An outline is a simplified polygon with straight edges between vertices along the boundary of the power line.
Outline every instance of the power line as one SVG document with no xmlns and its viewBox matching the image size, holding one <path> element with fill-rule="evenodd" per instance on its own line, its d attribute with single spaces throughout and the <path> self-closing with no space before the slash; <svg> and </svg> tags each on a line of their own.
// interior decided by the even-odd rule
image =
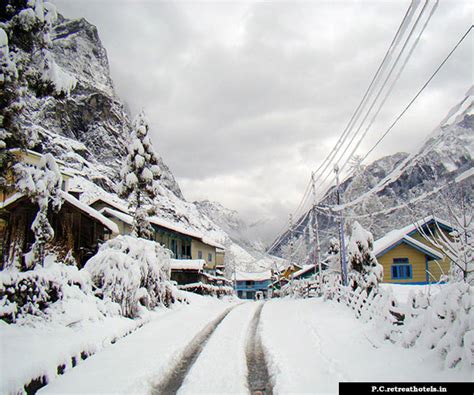
<svg viewBox="0 0 474 395">
<path fill-rule="evenodd" d="M 424 13 L 428 4 L 427 0 L 423 7 L 411 29 L 401 49 L 392 65 L 383 82 L 365 115 L 363 119 L 360 123 L 357 129 L 353 134 L 349 142 L 339 156 L 335 163 L 339 163 L 343 158 L 360 132 L 363 126 L 381 95 L 385 88 L 399 62 Z M 404 69 L 406 62 L 405 63 L 400 70 L 397 76 L 387 91 L 385 96 L 372 119 L 362 134 L 355 147 L 340 170 L 341 174 L 344 168 L 364 138 L 380 112 L 387 99 L 392 92 L 394 86 Z M 323 180 L 322 183 L 325 183 L 332 173 L 330 171 Z M 437 5 L 437 2 L 433 8 L 436 9 Z M 407 58 L 411 55 L 412 51 L 411 50 Z"/>
<path fill-rule="evenodd" d="M 366 159 L 370 154 L 380 143 L 393 128 L 399 120 L 406 112 L 415 101 L 421 94 L 444 65 L 466 37 L 470 33 L 474 26 L 472 24 L 461 38 L 454 47 L 445 58 L 427 81 L 413 98 L 399 115 L 390 126 L 384 133 L 377 141 L 374 145 L 366 154 L 363 158 L 362 161 Z"/>
<path fill-rule="evenodd" d="M 385 103 L 392 92 L 395 85 L 398 81 L 414 51 L 419 41 L 419 40 L 436 10 L 439 2 L 437 1 L 434 5 L 430 13 L 411 48 L 405 60 L 390 86 L 372 118 L 350 154 L 340 169 L 341 173 L 342 173 L 351 158 L 357 150 L 375 121 Z M 428 0 L 426 2 L 413 27 L 413 28 L 398 57 L 392 68 L 392 72 L 400 58 L 417 26 L 428 4 Z M 386 81 L 388 81 L 389 77 L 388 75 Z"/>
<path fill-rule="evenodd" d="M 399 42 L 402 35 L 405 25 L 409 23 L 413 14 L 418 6 L 418 2 L 414 7 L 414 1 L 412 1 L 409 6 L 401 23 L 375 74 L 372 79 L 372 80 L 363 97 L 348 123 L 342 134 L 336 143 L 336 144 L 332 150 L 315 172 L 318 176 L 314 182 L 318 182 L 322 175 L 326 172 L 340 148 L 341 149 L 352 129 L 354 123 L 359 119 L 361 112 L 365 106 L 374 86 L 375 86 L 382 73 L 384 68 L 389 61 L 391 55 L 394 51 Z"/>
<path fill-rule="evenodd" d="M 362 163 L 374 150 L 389 133 L 426 88 L 456 50 L 459 46 L 472 30 L 474 26 L 471 25 L 440 64 L 421 88 L 405 107 L 384 133 L 364 156 L 361 160 Z M 375 186 L 369 191 L 350 202 L 346 203 L 336 210 L 338 210 L 352 206 L 382 189 L 387 182 L 389 181 L 391 176 L 389 175 Z M 469 91 L 464 99 L 449 112 L 451 114 L 456 109 L 460 107 L 467 99 L 471 95 L 471 91 Z M 413 159 L 413 155 L 409 158 L 408 158 L 391 173 L 400 172 L 403 166 L 406 166 L 410 163 L 406 161 L 411 158 Z M 331 186 L 324 196 L 321 200 L 327 197 L 331 191 Z M 353 175 L 354 171 L 353 171 L 347 175 L 346 179 L 350 178 Z M 408 167 L 407 167 L 401 171 L 405 171 Z M 442 122 L 443 124 L 446 120 L 446 118 Z"/>
</svg>

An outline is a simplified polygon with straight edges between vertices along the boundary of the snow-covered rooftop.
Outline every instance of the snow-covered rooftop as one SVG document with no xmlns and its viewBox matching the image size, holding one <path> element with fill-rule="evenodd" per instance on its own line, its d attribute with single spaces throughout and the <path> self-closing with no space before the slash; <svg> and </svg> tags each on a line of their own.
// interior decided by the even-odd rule
<svg viewBox="0 0 474 395">
<path fill-rule="evenodd" d="M 198 232 L 188 229 L 176 224 L 154 216 L 150 218 L 150 222 L 153 224 L 176 232 L 200 240 L 205 244 L 224 250 L 226 249 L 221 245 Z M 120 211 L 109 208 L 104 208 L 99 211 L 102 213 L 110 215 L 131 226 L 133 222 L 133 217 L 130 215 Z"/>
<path fill-rule="evenodd" d="M 171 259 L 170 264 L 171 270 L 185 270 L 202 271 L 206 262 L 202 259 L 194 260 Z"/>
<path fill-rule="evenodd" d="M 115 200 L 105 195 L 98 195 L 100 196 L 96 196 L 86 203 L 90 206 L 91 206 L 95 203 L 101 201 L 112 207 L 116 208 L 116 209 L 125 213 L 128 213 L 128 209 L 126 205 Z"/>
<path fill-rule="evenodd" d="M 81 202 L 73 196 L 64 191 L 60 191 L 61 196 L 64 200 L 84 213 L 100 222 L 103 225 L 110 230 L 112 234 L 118 235 L 120 233 L 117 225 L 112 221 L 96 210 Z M 15 193 L 0 203 L 0 208 L 4 208 L 15 202 L 26 195 L 20 192 Z"/>
<path fill-rule="evenodd" d="M 303 265 L 303 268 L 299 270 L 294 273 L 293 274 L 293 278 L 297 278 L 311 270 L 315 268 L 315 265 L 313 264 L 306 264 L 308 265 Z"/>
<path fill-rule="evenodd" d="M 112 232 L 112 234 L 118 235 L 120 233 L 117 225 L 112 221 L 96 210 L 89 206 L 81 202 L 73 196 L 61 190 L 61 196 L 69 203 L 87 214 L 91 217 L 99 221 Z"/>
<path fill-rule="evenodd" d="M 444 227 L 451 228 L 451 225 L 445 221 L 433 216 L 428 216 L 414 223 L 408 225 L 400 229 L 392 230 L 383 237 L 374 242 L 374 251 L 375 255 L 378 255 L 393 245 L 401 241 L 404 241 L 412 244 L 424 250 L 435 257 L 439 259 L 443 258 L 442 254 L 426 244 L 419 241 L 409 236 L 409 234 L 430 222 L 433 221 Z"/>
<path fill-rule="evenodd" d="M 271 278 L 271 271 L 267 270 L 269 271 L 255 272 L 248 272 L 236 271 L 236 276 L 235 274 L 236 281 L 261 281 L 270 280 Z"/>
</svg>

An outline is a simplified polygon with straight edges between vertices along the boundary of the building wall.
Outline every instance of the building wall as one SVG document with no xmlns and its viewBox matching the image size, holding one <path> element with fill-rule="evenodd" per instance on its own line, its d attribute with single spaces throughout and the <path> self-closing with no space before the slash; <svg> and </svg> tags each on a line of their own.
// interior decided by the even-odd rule
<svg viewBox="0 0 474 395">
<path fill-rule="evenodd" d="M 270 284 L 270 280 L 265 280 L 263 281 L 237 281 L 236 286 L 237 296 L 242 299 L 255 299 L 256 293 L 257 291 L 261 291 L 264 295 L 264 299 L 268 297 L 268 288 Z"/>
<path fill-rule="evenodd" d="M 383 266 L 384 271 L 383 282 L 392 283 L 426 283 L 426 255 L 412 247 L 405 244 L 401 244 L 382 255 L 377 258 L 378 262 Z M 412 279 L 393 279 L 391 267 L 392 267 L 394 258 L 408 258 L 409 262 L 412 266 Z"/>
<path fill-rule="evenodd" d="M 444 254 L 442 250 L 438 248 L 425 239 L 421 233 L 417 232 L 410 236 L 411 237 L 429 246 L 444 255 L 444 259 L 435 261 L 436 260 L 429 261 L 429 264 L 430 282 L 435 282 L 439 281 L 443 275 L 448 275 L 450 268 L 450 261 L 448 257 Z M 449 238 L 451 238 L 447 232 L 443 231 L 444 235 Z M 435 237 L 437 233 L 437 230 L 434 230 Z"/>
<path fill-rule="evenodd" d="M 199 240 L 193 239 L 191 246 L 191 253 L 192 259 L 204 259 L 206 262 L 206 268 L 211 269 L 215 269 L 216 265 L 216 248 L 203 243 Z M 209 254 L 211 254 L 210 259 L 209 258 Z M 201 252 L 201 255 L 198 253 Z"/>
<path fill-rule="evenodd" d="M 216 251 L 216 266 L 224 266 L 225 257 L 225 253 L 222 251 Z"/>
</svg>

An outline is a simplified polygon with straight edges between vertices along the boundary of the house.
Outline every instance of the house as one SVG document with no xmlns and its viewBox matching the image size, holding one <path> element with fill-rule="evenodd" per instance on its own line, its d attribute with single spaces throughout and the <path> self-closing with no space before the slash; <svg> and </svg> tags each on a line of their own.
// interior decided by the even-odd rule
<svg viewBox="0 0 474 395">
<path fill-rule="evenodd" d="M 426 239 L 422 234 L 438 236 L 440 231 L 448 238 L 453 229 L 447 222 L 433 216 L 429 216 L 420 220 L 413 224 L 410 224 L 400 229 L 394 230 L 374 242 L 374 252 L 378 261 L 384 267 L 384 273 L 383 282 L 389 283 L 408 284 L 427 284 L 440 281 L 443 274 L 448 274 L 450 269 L 450 262 L 443 252 Z"/>
<path fill-rule="evenodd" d="M 308 279 L 315 276 L 314 275 L 319 272 L 318 271 L 317 265 L 311 264 L 306 264 L 298 271 L 293 273 L 292 278 L 292 279 L 297 280 L 303 280 Z"/>
<path fill-rule="evenodd" d="M 218 259 L 222 260 L 225 249 L 222 245 L 204 236 L 199 232 L 185 228 L 179 225 L 154 216 L 150 218 L 150 222 L 154 230 L 154 240 L 165 246 L 167 248 L 172 251 L 174 258 L 179 259 L 205 260 L 207 270 L 215 270 Z M 119 207 L 118 203 L 110 201 L 107 198 L 103 197 L 91 203 L 95 207 L 101 207 L 100 212 L 112 221 L 116 223 L 121 234 L 130 234 L 132 229 L 133 218 L 123 206 Z M 221 258 L 217 257 L 221 254 Z"/>
<path fill-rule="evenodd" d="M 303 268 L 303 266 L 298 264 L 292 263 L 286 267 L 280 275 L 283 278 L 287 279 L 291 279 L 294 273 L 298 272 L 299 271 Z"/>
<path fill-rule="evenodd" d="M 54 238 L 51 244 L 59 255 L 66 255 L 70 250 L 79 267 L 83 266 L 90 257 L 96 253 L 100 242 L 108 239 L 120 233 L 117 225 L 94 209 L 82 203 L 68 192 L 69 180 L 72 176 L 64 170 L 60 170 L 62 180 L 60 193 L 63 201 L 61 208 L 57 213 L 51 211 L 48 215 L 48 219 L 54 231 Z M 23 265 L 24 261 L 23 255 L 29 252 L 34 241 L 34 235 L 31 228 L 39 207 L 22 193 L 15 190 L 15 185 L 12 183 L 0 191 L 0 268 L 3 269 L 5 262 L 12 259 L 13 255 L 20 256 Z M 12 151 L 22 161 L 33 166 L 37 166 L 41 158 L 41 154 L 31 151 L 17 151 Z M 56 162 L 61 165 L 61 161 Z"/>
<path fill-rule="evenodd" d="M 256 299 L 256 292 L 261 292 L 264 298 L 268 298 L 269 294 L 268 288 L 271 283 L 271 271 L 266 271 L 255 273 L 236 271 L 235 275 L 237 296 L 242 299 Z"/>
<path fill-rule="evenodd" d="M 171 259 L 170 267 L 171 269 L 171 280 L 175 281 L 179 285 L 183 285 L 197 283 L 202 283 L 206 284 L 209 282 L 207 277 L 204 272 L 204 267 L 206 262 L 203 260 L 193 260 Z"/>
</svg>

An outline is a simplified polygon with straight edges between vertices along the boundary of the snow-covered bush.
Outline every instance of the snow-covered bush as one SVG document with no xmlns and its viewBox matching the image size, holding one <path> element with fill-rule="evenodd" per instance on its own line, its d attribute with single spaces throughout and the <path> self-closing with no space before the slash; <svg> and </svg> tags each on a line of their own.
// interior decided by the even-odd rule
<svg viewBox="0 0 474 395">
<path fill-rule="evenodd" d="M 378 287 L 383 278 L 383 267 L 378 262 L 373 251 L 373 245 L 374 241 L 371 233 L 363 228 L 356 220 L 352 226 L 352 230 L 347 249 L 348 255 L 348 266 L 349 280 L 353 289 L 360 287 L 369 294 L 373 289 Z"/>
<path fill-rule="evenodd" d="M 122 314 L 128 317 L 136 317 L 141 307 L 153 308 L 161 304 L 168 305 L 174 301 L 174 289 L 169 281 L 170 275 L 170 256 L 171 252 L 155 242 L 130 236 L 119 236 L 103 244 L 96 255 L 87 262 L 84 269 L 90 273 L 97 290 L 96 292 L 99 296 L 117 303 L 121 306 Z"/>
<path fill-rule="evenodd" d="M 63 317 L 73 314 L 78 305 L 83 305 L 86 300 L 93 303 L 94 316 L 101 316 L 118 309 L 105 307 L 104 303 L 93 296 L 91 283 L 89 274 L 75 266 L 69 266 L 59 262 L 56 256 L 48 255 L 45 260 L 45 266 L 22 272 L 15 270 L 8 270 L 0 271 L 0 319 L 10 323 L 19 322 L 32 322 L 33 316 L 40 320 L 49 320 L 53 314 Z M 78 300 L 74 308 L 68 307 L 70 299 Z"/>
<path fill-rule="evenodd" d="M 462 363 L 470 367 L 474 362 L 474 327 L 472 306 L 474 299 L 474 288 L 464 282 L 448 283 L 442 287 L 440 292 L 430 297 L 422 293 L 411 296 L 411 311 L 406 317 L 405 324 L 400 341 L 403 346 L 408 347 L 419 345 L 436 351 L 444 361 L 445 367 L 452 368 Z"/>
</svg>

